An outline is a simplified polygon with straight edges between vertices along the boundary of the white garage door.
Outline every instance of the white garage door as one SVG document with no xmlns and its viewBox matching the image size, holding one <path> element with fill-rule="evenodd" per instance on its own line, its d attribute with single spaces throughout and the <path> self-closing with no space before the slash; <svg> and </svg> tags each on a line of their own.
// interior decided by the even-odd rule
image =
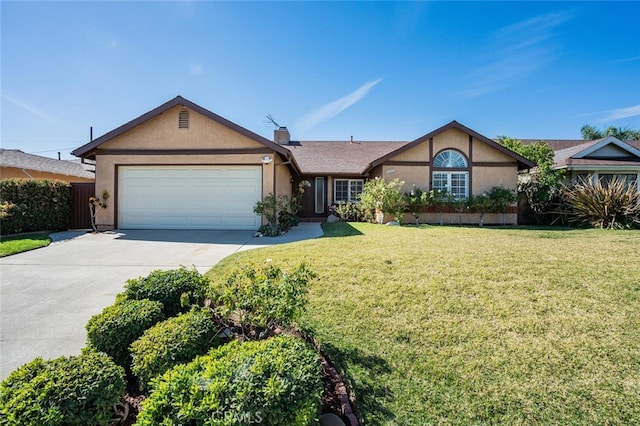
<svg viewBox="0 0 640 426">
<path fill-rule="evenodd" d="M 252 212 L 257 201 L 261 199 L 262 168 L 257 166 L 120 166 L 118 174 L 118 227 L 124 229 L 209 229 L 252 230 L 260 227 L 260 217 Z"/>
</svg>

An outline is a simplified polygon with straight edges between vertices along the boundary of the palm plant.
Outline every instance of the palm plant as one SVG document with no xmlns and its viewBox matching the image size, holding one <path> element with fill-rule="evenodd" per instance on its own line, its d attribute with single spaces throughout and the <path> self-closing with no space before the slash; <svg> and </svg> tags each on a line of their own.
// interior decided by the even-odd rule
<svg viewBox="0 0 640 426">
<path fill-rule="evenodd" d="M 624 179 L 616 176 L 610 181 L 605 183 L 600 180 L 595 182 L 590 178 L 584 179 L 572 186 L 564 188 L 564 196 L 568 204 L 566 213 L 569 217 L 569 221 L 579 225 L 587 225 L 595 227 L 611 229 L 628 228 L 640 224 L 640 194 L 636 183 L 630 184 Z"/>
</svg>

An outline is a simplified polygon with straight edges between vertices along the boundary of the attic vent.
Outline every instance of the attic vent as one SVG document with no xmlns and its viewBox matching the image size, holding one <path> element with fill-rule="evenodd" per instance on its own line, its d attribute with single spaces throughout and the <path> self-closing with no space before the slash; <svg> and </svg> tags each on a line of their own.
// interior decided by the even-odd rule
<svg viewBox="0 0 640 426">
<path fill-rule="evenodd" d="M 185 109 L 182 109 L 179 114 L 179 117 L 178 128 L 183 129 L 188 129 L 189 127 L 189 110 Z"/>
</svg>

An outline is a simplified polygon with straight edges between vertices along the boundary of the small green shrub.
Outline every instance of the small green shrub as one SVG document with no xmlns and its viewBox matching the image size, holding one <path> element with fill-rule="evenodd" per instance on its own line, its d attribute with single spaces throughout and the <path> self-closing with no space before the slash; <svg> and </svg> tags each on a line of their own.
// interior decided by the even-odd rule
<svg viewBox="0 0 640 426">
<path fill-rule="evenodd" d="M 258 232 L 267 237 L 273 237 L 277 236 L 281 234 L 280 228 L 277 224 L 273 224 L 269 223 L 270 224 L 266 224 L 259 227 Z"/>
<path fill-rule="evenodd" d="M 235 341 L 210 351 L 208 355 L 197 357 L 192 363 L 179 365 L 152 381 L 152 391 L 142 404 L 142 410 L 138 416 L 136 426 L 146 426 L 180 424 L 203 425 L 237 425 L 241 424 L 284 425 L 298 426 L 317 424 L 321 400 L 322 388 L 318 357 L 314 350 L 301 340 L 285 335 L 266 340 L 242 343 Z"/>
<path fill-rule="evenodd" d="M 356 202 L 345 202 L 341 201 L 336 205 L 335 209 L 335 213 L 342 221 L 351 222 L 361 222 L 365 221 L 365 213 L 362 209 L 361 204 Z"/>
<path fill-rule="evenodd" d="M 152 271 L 148 276 L 127 280 L 125 287 L 124 294 L 126 298 L 138 300 L 145 299 L 161 302 L 164 307 L 164 312 L 166 317 L 172 317 L 179 313 L 188 311 L 190 308 L 188 302 L 185 307 L 183 294 L 188 294 L 191 303 L 197 304 L 204 301 L 204 294 L 209 284 L 209 280 L 194 269 L 189 269 L 182 267 L 177 269 L 164 271 L 160 270 Z"/>
<path fill-rule="evenodd" d="M 140 379 L 141 387 L 145 387 L 152 378 L 161 374 L 177 364 L 191 361 L 198 355 L 203 355 L 212 347 L 216 345 L 217 341 L 216 337 L 217 333 L 216 325 L 212 320 L 209 310 L 195 310 L 158 323 L 145 331 L 139 339 L 132 343 L 130 350 L 132 357 L 131 371 Z"/>
<path fill-rule="evenodd" d="M 211 297 L 212 301 L 217 304 L 221 315 L 226 318 L 234 317 L 243 326 L 271 329 L 277 325 L 287 325 L 296 319 L 305 309 L 309 280 L 315 277 L 314 273 L 310 271 L 307 264 L 302 263 L 291 272 L 282 271 L 278 266 L 270 265 L 258 267 L 254 266 L 243 266 L 232 272 L 223 283 L 212 286 Z"/>
<path fill-rule="evenodd" d="M 629 185 L 626 180 L 617 176 L 607 184 L 600 181 L 596 182 L 589 178 L 581 181 L 569 187 L 564 188 L 563 195 L 568 206 L 566 210 L 570 222 L 582 226 L 588 226 L 613 229 L 620 228 L 628 228 L 640 225 L 640 193 L 635 183 Z"/>
<path fill-rule="evenodd" d="M 94 352 L 86 352 L 79 356 L 61 357 L 53 360 L 45 361 L 41 358 L 37 358 L 12 372 L 0 385 L 0 423 L 4 425 L 64 426 L 107 425 L 112 413 L 112 406 L 119 401 L 125 392 L 124 370 L 116 365 L 106 354 Z"/>
<path fill-rule="evenodd" d="M 71 185 L 65 181 L 42 179 L 37 180 L 25 179 L 1 179 L 0 184 L 0 232 L 4 235 L 18 233 L 64 230 L 69 228 L 71 215 Z"/>
<path fill-rule="evenodd" d="M 164 319 L 162 303 L 145 299 L 143 300 L 122 300 L 106 308 L 99 314 L 94 315 L 88 322 L 86 326 L 89 342 L 92 347 L 111 356 L 118 365 L 129 366 L 131 361 L 129 346 L 142 335 L 145 330 Z"/>
<path fill-rule="evenodd" d="M 298 213 L 300 212 L 301 208 L 298 198 L 285 195 L 278 195 L 277 197 L 272 194 L 268 194 L 263 200 L 258 201 L 254 207 L 254 213 L 263 217 L 268 223 L 259 227 L 259 232 L 266 236 L 278 236 L 281 232 L 285 232 L 293 227 L 298 225 L 299 221 Z"/>
</svg>

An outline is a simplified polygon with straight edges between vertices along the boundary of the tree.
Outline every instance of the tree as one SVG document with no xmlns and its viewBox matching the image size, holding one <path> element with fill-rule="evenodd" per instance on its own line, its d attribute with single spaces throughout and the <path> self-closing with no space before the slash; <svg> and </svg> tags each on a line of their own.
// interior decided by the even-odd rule
<svg viewBox="0 0 640 426">
<path fill-rule="evenodd" d="M 525 194 L 530 206 L 536 215 L 536 219 L 540 219 L 539 215 L 548 210 L 551 202 L 559 193 L 564 177 L 564 170 L 554 169 L 554 152 L 547 144 L 541 141 L 526 145 L 517 139 L 505 136 L 498 136 L 498 142 L 502 145 L 537 164 L 536 168 L 528 174 L 520 177 L 518 184 L 518 191 Z"/>
<path fill-rule="evenodd" d="M 612 136 L 624 141 L 633 140 L 640 140 L 640 131 L 629 127 L 621 127 L 609 126 L 601 130 L 591 125 L 585 124 L 580 130 L 583 139 L 588 140 L 602 139 L 603 138 Z"/>
</svg>

